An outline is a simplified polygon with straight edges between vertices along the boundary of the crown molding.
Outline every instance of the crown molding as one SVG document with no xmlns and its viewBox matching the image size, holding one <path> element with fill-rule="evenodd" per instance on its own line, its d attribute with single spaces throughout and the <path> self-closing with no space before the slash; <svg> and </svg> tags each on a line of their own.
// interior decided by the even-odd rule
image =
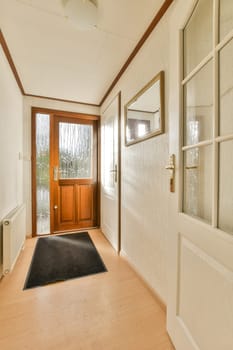
<svg viewBox="0 0 233 350">
<path fill-rule="evenodd" d="M 74 100 L 65 99 L 57 98 L 53 97 L 45 96 L 30 94 L 26 93 L 25 96 L 38 98 L 43 99 L 53 100 L 55 101 L 64 102 L 68 103 L 79 104 L 95 107 L 100 107 L 100 104 L 96 104 L 84 102 L 82 102 Z"/>
<path fill-rule="evenodd" d="M 69 100 L 58 98 L 45 96 L 37 95 L 26 93 L 23 86 L 13 60 L 6 41 L 3 34 L 0 28 L 0 44 L 2 47 L 16 81 L 21 92 L 23 96 L 33 97 L 37 98 L 46 99 L 57 101 L 84 105 L 96 107 L 101 107 L 104 102 L 119 80 L 130 64 L 152 32 L 155 28 L 174 0 L 165 0 L 163 4 L 148 27 L 124 64 L 110 86 L 103 97 L 100 103 L 96 104 L 84 102 L 73 100 Z"/>
<path fill-rule="evenodd" d="M 21 81 L 17 71 L 11 55 L 9 50 L 5 39 L 1 30 L 0 28 L 0 43 L 2 47 L 9 64 L 16 81 L 20 90 L 23 96 L 24 94 L 25 96 L 25 92 Z"/>
</svg>

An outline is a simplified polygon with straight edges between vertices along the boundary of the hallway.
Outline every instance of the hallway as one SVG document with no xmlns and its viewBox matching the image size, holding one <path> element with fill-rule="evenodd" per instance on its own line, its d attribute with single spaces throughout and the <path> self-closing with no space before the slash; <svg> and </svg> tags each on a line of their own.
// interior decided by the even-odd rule
<svg viewBox="0 0 233 350">
<path fill-rule="evenodd" d="M 165 313 L 158 302 L 123 258 L 118 257 L 110 245 L 99 230 L 93 230 L 89 232 L 96 246 L 106 265 L 108 272 L 28 290 L 22 291 L 23 286 L 36 242 L 36 238 L 27 240 L 25 249 L 21 254 L 13 272 L 2 280 L 0 284 L 0 349 L 5 350 L 21 350 L 25 349 L 46 350 L 58 349 L 77 350 L 168 350 L 174 349 L 166 332 L 165 319 Z"/>
</svg>

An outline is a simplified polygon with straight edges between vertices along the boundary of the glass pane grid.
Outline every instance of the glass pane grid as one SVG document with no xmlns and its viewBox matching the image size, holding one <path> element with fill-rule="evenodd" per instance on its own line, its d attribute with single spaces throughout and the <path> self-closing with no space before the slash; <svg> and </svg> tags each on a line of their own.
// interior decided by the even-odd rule
<svg viewBox="0 0 233 350">
<path fill-rule="evenodd" d="M 183 85 L 184 115 L 184 134 L 182 151 L 184 160 L 183 189 L 183 211 L 187 214 L 193 216 L 227 232 L 233 233 L 233 223 L 232 219 L 233 207 L 233 159 L 232 155 L 233 147 L 233 59 L 233 37 L 232 33 L 233 25 L 233 1 L 223 0 L 219 1 L 220 7 L 213 15 L 212 6 L 214 1 L 206 0 L 200 0 L 197 4 L 191 17 L 183 32 L 184 46 Z M 210 61 L 212 61 L 212 68 L 209 72 L 208 77 L 200 78 Z M 203 36 L 198 35 L 201 25 L 209 27 L 209 31 L 202 32 Z M 204 97 L 208 100 L 212 95 L 212 103 L 206 104 L 199 104 Z M 210 21 L 216 27 L 210 30 Z M 203 45 L 208 36 L 207 46 Z M 208 113 L 203 113 L 205 107 Z M 215 83 L 216 89 L 212 89 Z M 203 119 L 202 115 L 208 117 Z M 219 100 L 215 99 L 218 95 Z M 219 76 L 215 73 L 219 72 Z"/>
</svg>

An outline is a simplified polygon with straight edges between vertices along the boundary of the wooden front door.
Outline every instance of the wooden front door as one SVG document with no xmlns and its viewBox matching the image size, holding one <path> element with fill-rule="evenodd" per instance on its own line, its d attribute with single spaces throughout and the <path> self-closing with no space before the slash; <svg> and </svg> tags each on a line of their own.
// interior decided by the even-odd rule
<svg viewBox="0 0 233 350">
<path fill-rule="evenodd" d="M 32 115 L 32 183 L 33 205 L 33 234 L 38 235 L 61 232 L 93 227 L 98 225 L 98 178 L 98 117 L 57 111 L 38 109 L 34 108 Z"/>
<path fill-rule="evenodd" d="M 95 121 L 89 120 L 85 120 L 55 116 L 54 119 L 54 142 L 52 150 L 53 154 L 52 158 L 51 187 L 52 192 L 51 196 L 53 215 L 53 231 L 56 232 L 96 226 L 96 209 L 97 175 L 96 168 L 97 153 L 96 126 Z"/>
</svg>

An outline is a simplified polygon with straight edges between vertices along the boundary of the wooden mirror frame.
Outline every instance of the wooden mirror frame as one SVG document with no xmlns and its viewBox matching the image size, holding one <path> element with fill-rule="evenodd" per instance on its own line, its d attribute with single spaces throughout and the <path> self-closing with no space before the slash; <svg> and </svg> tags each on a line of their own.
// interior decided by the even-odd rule
<svg viewBox="0 0 233 350">
<path fill-rule="evenodd" d="M 165 116 L 164 109 L 165 111 L 164 104 L 165 97 L 164 94 L 164 71 L 160 71 L 156 76 L 137 93 L 127 104 L 126 103 L 124 109 L 125 115 L 124 132 L 125 142 L 125 146 L 129 146 L 142 141 L 146 140 L 150 138 L 161 134 L 164 133 Z M 141 96 L 151 87 L 158 81 L 160 81 L 160 128 L 148 133 L 143 136 L 138 138 L 131 141 L 127 141 L 127 136 L 126 132 L 128 124 L 128 110 L 130 105 L 134 102 Z"/>
</svg>

